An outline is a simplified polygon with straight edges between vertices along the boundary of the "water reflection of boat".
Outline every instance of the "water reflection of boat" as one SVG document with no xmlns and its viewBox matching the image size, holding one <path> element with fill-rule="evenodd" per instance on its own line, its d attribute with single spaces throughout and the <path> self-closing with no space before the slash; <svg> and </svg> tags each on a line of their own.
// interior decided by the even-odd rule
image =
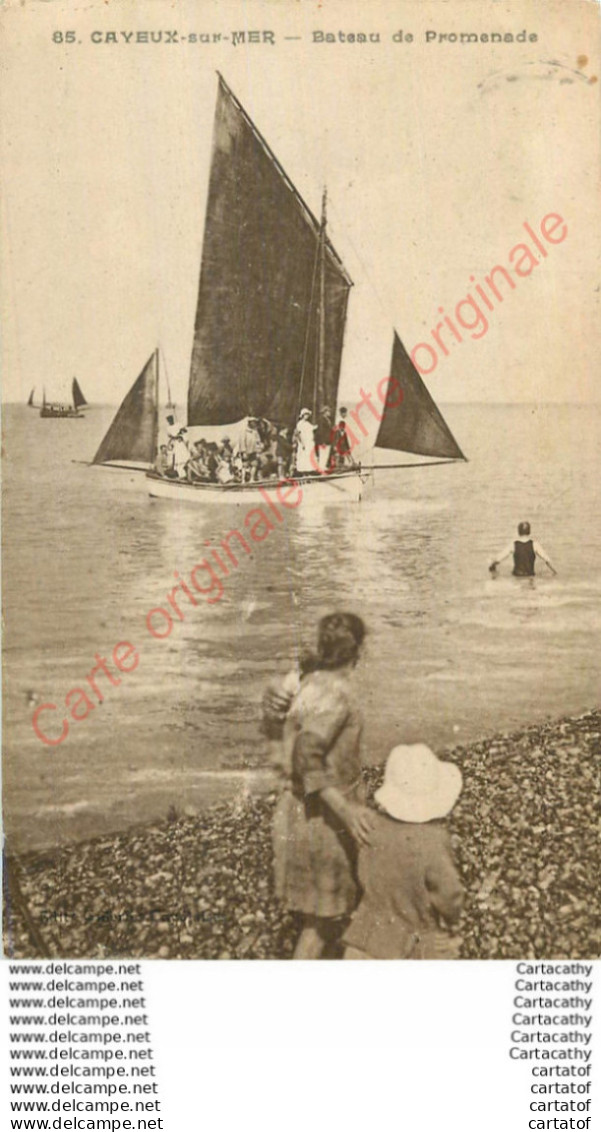
<svg viewBox="0 0 601 1132">
<path fill-rule="evenodd" d="M 88 403 L 87 402 L 75 377 L 72 382 L 71 393 L 71 402 L 50 402 L 46 400 L 45 390 L 44 389 L 42 405 L 40 409 L 40 416 L 44 418 L 83 418 L 84 414 L 79 410 Z M 27 404 L 33 406 L 33 396 L 34 390 L 32 390 Z"/>
<path fill-rule="evenodd" d="M 293 428 L 304 405 L 317 423 L 324 408 L 336 408 L 349 292 L 352 282 L 326 231 L 326 197 L 324 192 L 320 222 L 312 213 L 222 76 L 219 81 L 201 269 L 187 399 L 187 441 L 220 440 L 240 429 L 249 418 L 262 418 L 282 428 Z M 155 351 L 125 398 L 93 461 L 97 464 L 146 467 L 150 496 L 199 502 L 257 502 L 259 493 L 277 485 L 277 479 L 240 483 L 187 482 L 154 471 L 159 441 L 159 356 Z M 436 461 L 465 459 L 400 340 L 395 333 L 388 388 L 401 390 L 394 398 L 379 387 L 381 416 L 376 446 L 426 456 Z M 296 477 L 306 495 L 331 500 L 359 497 L 373 470 L 350 464 L 322 473 L 317 469 Z"/>
</svg>

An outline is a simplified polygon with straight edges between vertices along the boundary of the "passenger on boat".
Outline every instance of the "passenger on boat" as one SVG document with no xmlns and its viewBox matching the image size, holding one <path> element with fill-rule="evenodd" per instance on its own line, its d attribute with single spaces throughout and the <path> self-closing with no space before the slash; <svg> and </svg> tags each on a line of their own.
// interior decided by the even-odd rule
<svg viewBox="0 0 601 1132">
<path fill-rule="evenodd" d="M 535 558 L 540 558 L 547 566 L 553 574 L 557 573 L 548 556 L 539 543 L 530 537 L 531 528 L 529 522 L 521 522 L 518 526 L 518 539 L 508 545 L 491 564 L 489 568 L 490 572 L 494 574 L 498 565 L 506 558 L 513 556 L 513 575 L 519 577 L 535 576 Z"/>
<path fill-rule="evenodd" d="M 218 455 L 219 451 L 218 445 L 214 442 L 208 442 L 206 445 L 206 463 L 209 482 L 217 482 L 217 472 L 219 461 Z"/>
<path fill-rule="evenodd" d="M 234 483 L 236 479 L 233 469 L 229 463 L 224 461 L 220 461 L 217 471 L 217 481 L 222 484 L 227 484 Z"/>
<path fill-rule="evenodd" d="M 173 450 L 171 444 L 162 444 L 159 449 L 155 466 L 156 470 L 160 475 L 173 478 L 175 474 L 173 464 Z"/>
<path fill-rule="evenodd" d="M 287 477 L 291 469 L 293 454 L 293 446 L 290 428 L 283 428 L 277 431 L 276 449 L 277 469 L 277 474 L 280 479 Z"/>
<path fill-rule="evenodd" d="M 274 429 L 274 435 L 258 454 L 258 478 L 261 480 L 267 480 L 278 476 L 278 464 L 276 450 L 276 435 Z"/>
<path fill-rule="evenodd" d="M 186 466 L 187 479 L 191 482 L 203 482 L 209 479 L 205 455 L 205 442 L 201 440 L 194 445 L 189 461 Z"/>
<path fill-rule="evenodd" d="M 315 448 L 315 434 L 317 427 L 311 421 L 311 411 L 306 408 L 302 408 L 300 414 L 294 434 L 294 470 L 299 473 L 316 473 L 313 461 Z"/>
<path fill-rule="evenodd" d="M 249 417 L 246 423 L 246 427 L 239 442 L 240 452 L 247 456 L 255 455 L 261 449 L 261 439 L 258 426 L 259 423 L 257 417 Z"/>
<path fill-rule="evenodd" d="M 256 482 L 259 478 L 259 454 L 257 453 L 246 454 L 244 469 L 244 482 L 251 483 Z"/>
<path fill-rule="evenodd" d="M 176 436 L 172 440 L 174 469 L 178 478 L 183 479 L 187 479 L 187 475 L 186 468 L 192 454 L 187 439 L 187 428 L 181 428 Z"/>
<path fill-rule="evenodd" d="M 356 467 L 356 463 L 352 456 L 346 423 L 347 411 L 346 407 L 340 407 L 340 419 L 338 423 L 331 433 L 331 449 L 328 464 L 328 470 L 332 471 L 348 467 Z"/>
<path fill-rule="evenodd" d="M 278 462 L 277 451 L 278 431 L 276 425 L 264 418 L 260 418 L 258 422 L 258 429 L 261 442 L 261 449 L 259 453 L 259 479 L 267 479 L 278 476 Z"/>
<path fill-rule="evenodd" d="M 243 455 L 238 450 L 233 454 L 232 463 L 232 468 L 236 482 L 240 483 L 244 482 L 244 475 L 245 463 Z"/>
<path fill-rule="evenodd" d="M 261 417 L 256 419 L 256 427 L 260 442 L 263 449 L 268 449 L 273 439 L 274 427 L 270 421 L 265 418 Z"/>
<path fill-rule="evenodd" d="M 168 444 L 172 445 L 183 429 L 177 424 L 173 415 L 168 415 L 166 419 L 167 428 Z"/>
<path fill-rule="evenodd" d="M 332 413 L 329 407 L 326 405 L 321 408 L 319 413 L 317 429 L 315 438 L 316 442 L 316 456 L 319 467 L 324 471 L 328 468 L 331 450 L 333 428 Z"/>
<path fill-rule="evenodd" d="M 235 476 L 233 465 L 233 454 L 231 445 L 229 438 L 225 438 L 222 443 L 217 453 L 217 458 L 216 479 L 218 483 L 225 484 L 234 482 Z"/>
</svg>

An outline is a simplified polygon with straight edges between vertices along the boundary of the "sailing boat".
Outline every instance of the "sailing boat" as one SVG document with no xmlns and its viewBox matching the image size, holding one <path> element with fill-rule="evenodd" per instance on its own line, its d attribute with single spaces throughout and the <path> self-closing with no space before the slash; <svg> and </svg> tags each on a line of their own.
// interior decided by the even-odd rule
<svg viewBox="0 0 601 1132">
<path fill-rule="evenodd" d="M 327 234 L 326 197 L 324 192 L 320 222 L 316 219 L 223 77 L 219 75 L 205 230 L 187 400 L 187 441 L 239 437 L 251 420 L 264 419 L 283 429 L 293 429 L 303 406 L 309 408 L 316 423 L 324 407 L 336 408 L 349 292 L 353 282 Z M 400 341 L 395 337 L 391 375 L 399 378 L 404 393 L 402 413 L 385 405 L 377 445 L 456 461 L 464 457 Z M 128 393 L 95 456 L 93 464 L 141 463 L 152 469 L 157 457 L 159 357 L 155 350 Z M 198 501 L 251 501 L 274 480 L 239 483 L 188 482 L 148 470 L 150 496 Z M 306 491 L 324 498 L 359 497 L 373 471 L 355 465 L 322 472 L 316 471 L 293 475 Z"/>
<path fill-rule="evenodd" d="M 75 377 L 72 382 L 71 395 L 71 403 L 61 402 L 46 402 L 45 389 L 43 390 L 43 401 L 40 410 L 40 416 L 46 418 L 83 418 L 84 414 L 79 411 L 82 406 L 87 405 L 87 402 Z"/>
</svg>

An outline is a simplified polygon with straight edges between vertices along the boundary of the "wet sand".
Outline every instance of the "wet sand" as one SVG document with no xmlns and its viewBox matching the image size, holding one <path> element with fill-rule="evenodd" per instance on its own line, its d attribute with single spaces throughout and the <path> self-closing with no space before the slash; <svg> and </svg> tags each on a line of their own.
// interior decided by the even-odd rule
<svg viewBox="0 0 601 1132">
<path fill-rule="evenodd" d="M 162 820 L 50 852 L 24 854 L 11 860 L 13 883 L 5 911 L 5 954 L 17 958 L 41 956 L 43 944 L 49 957 L 224 959 L 289 958 L 298 928 L 293 916 L 283 913 L 272 893 L 270 822 L 275 796 L 272 792 L 219 803 L 200 814 L 180 815 L 174 810 Z M 601 953 L 601 926 L 597 890 L 601 859 L 598 819 L 601 788 L 601 711 L 582 714 L 447 750 L 443 756 L 462 767 L 465 789 L 450 821 L 458 863 L 468 893 L 462 925 L 462 958 L 597 958 Z M 371 790 L 380 783 L 381 767 L 364 771 Z M 40 936 L 27 923 L 21 897 Z"/>
</svg>

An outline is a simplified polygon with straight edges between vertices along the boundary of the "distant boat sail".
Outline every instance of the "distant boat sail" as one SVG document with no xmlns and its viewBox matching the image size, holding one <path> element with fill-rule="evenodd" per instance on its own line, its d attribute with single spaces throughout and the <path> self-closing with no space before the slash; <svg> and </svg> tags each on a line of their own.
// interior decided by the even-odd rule
<svg viewBox="0 0 601 1132">
<path fill-rule="evenodd" d="M 76 378 L 74 378 L 72 384 L 72 400 L 74 408 L 78 409 L 87 405 L 88 403 Z"/>
<path fill-rule="evenodd" d="M 35 388 L 32 388 L 29 397 L 27 401 L 27 406 L 30 407 L 36 407 L 34 404 L 34 398 Z"/>
<path fill-rule="evenodd" d="M 220 74 L 219 80 L 201 268 L 187 398 L 188 427 L 192 438 L 197 428 L 221 438 L 236 431 L 249 418 L 263 418 L 282 428 L 294 428 L 302 407 L 310 408 L 316 422 L 323 407 L 336 408 L 348 301 L 352 281 L 326 233 L 326 200 L 324 192 L 321 219 L 317 220 Z M 386 409 L 377 442 L 382 447 L 452 460 L 465 458 L 396 335 L 391 375 L 399 378 L 404 394 L 400 409 Z M 158 355 L 155 351 L 123 402 L 93 461 L 97 464 L 131 461 L 152 465 L 156 459 L 158 438 Z M 150 471 L 150 495 L 201 500 L 218 498 L 253 499 L 269 480 L 235 483 L 185 482 Z M 358 496 L 370 472 L 357 466 L 347 466 L 331 472 L 295 474 L 305 485 L 338 498 L 342 492 Z"/>
</svg>

